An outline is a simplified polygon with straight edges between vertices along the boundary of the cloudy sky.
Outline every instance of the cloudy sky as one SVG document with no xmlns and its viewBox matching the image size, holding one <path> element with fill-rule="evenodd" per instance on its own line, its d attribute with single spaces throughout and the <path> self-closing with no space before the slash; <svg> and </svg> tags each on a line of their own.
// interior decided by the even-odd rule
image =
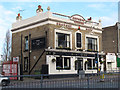
<svg viewBox="0 0 120 90">
<path fill-rule="evenodd" d="M 48 0 L 45 2 L 44 2 L 41 0 L 39 0 L 43 2 L 39 2 L 38 0 L 35 1 L 37 2 L 31 2 L 36 0 L 20 0 L 16 1 L 17 0 L 12 0 L 11 2 L 7 0 L 0 0 L 0 51 L 1 49 L 0 54 L 2 54 L 3 45 L 5 37 L 5 34 L 7 30 L 11 30 L 12 24 L 12 23 L 16 21 L 16 17 L 19 12 L 20 12 L 24 20 L 25 19 L 36 15 L 36 10 L 39 4 L 40 5 L 41 5 L 45 13 L 47 11 L 47 7 L 50 6 L 52 12 L 55 12 L 71 16 L 71 15 L 75 14 L 79 14 L 83 16 L 86 20 L 88 17 L 92 17 L 93 21 L 98 21 L 100 18 L 102 21 L 102 26 L 104 27 L 108 26 L 115 25 L 115 24 L 118 20 L 118 0 L 91 0 L 87 0 L 84 2 L 85 0 L 69 0 L 69 2 L 66 0 Z M 89 1 L 93 1 L 91 2 Z"/>
</svg>

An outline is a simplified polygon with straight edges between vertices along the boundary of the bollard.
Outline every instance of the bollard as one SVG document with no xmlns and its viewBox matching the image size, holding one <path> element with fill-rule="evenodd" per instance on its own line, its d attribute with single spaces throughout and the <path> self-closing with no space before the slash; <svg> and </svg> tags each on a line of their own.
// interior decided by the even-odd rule
<svg viewBox="0 0 120 90">
<path fill-rule="evenodd" d="M 89 73 L 87 76 L 87 83 L 89 89 Z"/>
<path fill-rule="evenodd" d="M 101 74 L 100 77 L 100 82 L 104 82 L 104 74 Z"/>
<path fill-rule="evenodd" d="M 42 87 L 43 79 L 43 75 L 41 73 L 41 79 L 40 84 L 41 82 L 41 89 Z"/>
<path fill-rule="evenodd" d="M 85 72 L 83 71 L 79 71 L 79 79 L 81 79 L 85 77 Z"/>
</svg>

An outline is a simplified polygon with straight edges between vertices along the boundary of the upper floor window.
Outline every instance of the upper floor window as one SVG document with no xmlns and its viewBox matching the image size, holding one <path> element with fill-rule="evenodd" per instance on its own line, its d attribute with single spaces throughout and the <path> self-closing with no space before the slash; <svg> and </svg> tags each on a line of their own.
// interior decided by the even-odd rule
<svg viewBox="0 0 120 90">
<path fill-rule="evenodd" d="M 28 50 L 28 36 L 26 36 L 25 39 L 25 50 Z"/>
<path fill-rule="evenodd" d="M 97 38 L 93 38 L 87 37 L 87 50 L 96 51 L 98 50 L 97 45 L 98 47 L 97 42 Z"/>
<path fill-rule="evenodd" d="M 70 34 L 58 33 L 56 33 L 56 47 L 59 48 L 70 48 Z"/>
<path fill-rule="evenodd" d="M 82 47 L 82 43 L 81 40 L 82 42 L 81 37 L 81 33 L 76 33 L 76 46 L 77 48 L 81 48 Z"/>
</svg>

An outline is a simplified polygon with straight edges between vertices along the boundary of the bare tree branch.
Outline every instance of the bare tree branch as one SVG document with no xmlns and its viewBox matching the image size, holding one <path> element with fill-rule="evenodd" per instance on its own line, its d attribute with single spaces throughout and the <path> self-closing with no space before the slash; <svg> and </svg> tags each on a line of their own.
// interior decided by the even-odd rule
<svg viewBox="0 0 120 90">
<path fill-rule="evenodd" d="M 9 29 L 6 33 L 5 41 L 3 47 L 3 60 L 6 61 L 11 60 L 11 37 Z"/>
</svg>

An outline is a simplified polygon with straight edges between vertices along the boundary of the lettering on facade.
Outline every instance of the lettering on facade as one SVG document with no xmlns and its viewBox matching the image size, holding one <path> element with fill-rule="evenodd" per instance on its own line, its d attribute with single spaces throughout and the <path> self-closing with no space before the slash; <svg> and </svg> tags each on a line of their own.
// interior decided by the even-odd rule
<svg viewBox="0 0 120 90">
<path fill-rule="evenodd" d="M 70 18 L 70 20 L 74 21 L 74 23 L 80 24 L 84 24 L 86 21 L 82 16 L 75 14 L 76 15 L 72 15 Z"/>
<path fill-rule="evenodd" d="M 109 62 L 115 62 L 116 61 L 116 57 L 115 53 L 107 53 L 106 57 L 106 61 Z"/>
<path fill-rule="evenodd" d="M 66 28 L 71 28 L 72 26 L 72 25 L 64 23 L 57 22 L 56 25 L 61 26 L 68 27 Z"/>
<path fill-rule="evenodd" d="M 45 48 L 45 37 L 43 37 L 41 38 L 33 39 L 32 42 L 32 50 L 37 49 Z"/>
<path fill-rule="evenodd" d="M 91 28 L 86 28 L 86 30 L 90 31 L 94 30 Z"/>
</svg>

